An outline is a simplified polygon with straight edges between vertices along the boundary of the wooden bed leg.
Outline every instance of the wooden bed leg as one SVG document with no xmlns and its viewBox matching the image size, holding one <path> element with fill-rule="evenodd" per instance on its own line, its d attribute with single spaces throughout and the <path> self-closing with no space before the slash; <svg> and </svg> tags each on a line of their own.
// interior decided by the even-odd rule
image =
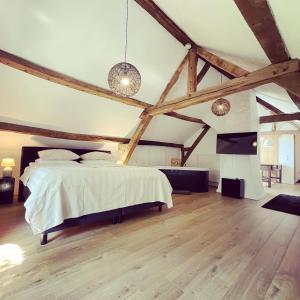
<svg viewBox="0 0 300 300">
<path fill-rule="evenodd" d="M 162 205 L 161 203 L 158 207 L 158 211 L 161 212 L 162 212 Z"/>
<path fill-rule="evenodd" d="M 47 244 L 48 242 L 47 238 L 48 234 L 46 233 L 42 233 L 41 235 L 40 244 L 43 245 Z"/>
</svg>

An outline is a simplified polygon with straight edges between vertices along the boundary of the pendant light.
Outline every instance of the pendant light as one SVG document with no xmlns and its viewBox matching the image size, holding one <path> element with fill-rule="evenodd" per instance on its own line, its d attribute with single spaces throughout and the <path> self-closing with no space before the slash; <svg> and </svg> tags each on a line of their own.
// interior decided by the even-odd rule
<svg viewBox="0 0 300 300">
<path fill-rule="evenodd" d="M 131 64 L 127 62 L 127 50 L 128 16 L 128 0 L 126 0 L 126 20 L 125 43 L 125 58 L 124 62 L 119 63 L 113 66 L 110 71 L 108 77 L 108 83 L 112 91 L 119 95 L 127 97 L 132 96 L 138 92 L 140 88 L 141 84 L 141 77 L 139 72 L 136 67 Z"/>
<path fill-rule="evenodd" d="M 229 101 L 228 100 L 223 98 L 220 98 L 213 102 L 211 109 L 213 113 L 217 116 L 223 116 L 227 114 L 230 110 L 231 106 Z M 222 73 L 221 75 L 221 86 L 222 84 Z"/>
</svg>

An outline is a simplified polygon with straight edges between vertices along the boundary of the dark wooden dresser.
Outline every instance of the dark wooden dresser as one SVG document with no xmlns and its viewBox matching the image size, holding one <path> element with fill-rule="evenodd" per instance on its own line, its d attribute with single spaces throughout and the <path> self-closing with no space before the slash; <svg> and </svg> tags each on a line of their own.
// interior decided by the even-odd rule
<svg viewBox="0 0 300 300">
<path fill-rule="evenodd" d="M 159 166 L 158 169 L 164 173 L 167 177 L 175 193 L 180 191 L 201 192 L 208 192 L 208 188 L 209 170 L 207 169 L 198 168 L 180 167 L 169 167 Z"/>
</svg>

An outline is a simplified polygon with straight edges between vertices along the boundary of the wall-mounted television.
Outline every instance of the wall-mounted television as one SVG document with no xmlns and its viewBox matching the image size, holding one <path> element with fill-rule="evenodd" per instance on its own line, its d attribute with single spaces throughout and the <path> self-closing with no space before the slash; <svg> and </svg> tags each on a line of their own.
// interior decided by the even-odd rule
<svg viewBox="0 0 300 300">
<path fill-rule="evenodd" d="M 257 132 L 244 132 L 240 133 L 236 133 L 218 134 L 217 137 L 217 148 L 216 152 L 219 154 L 228 154 L 251 155 L 256 155 L 257 153 Z"/>
</svg>

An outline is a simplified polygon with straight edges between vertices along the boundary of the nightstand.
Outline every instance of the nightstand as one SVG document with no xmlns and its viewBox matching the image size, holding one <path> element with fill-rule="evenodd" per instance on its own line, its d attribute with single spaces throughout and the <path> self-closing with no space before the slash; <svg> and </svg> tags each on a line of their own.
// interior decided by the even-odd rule
<svg viewBox="0 0 300 300">
<path fill-rule="evenodd" d="M 13 202 L 13 196 L 14 190 L 15 178 L 11 177 L 2 177 L 4 178 L 0 178 L 0 205 L 5 204 L 12 204 Z"/>
</svg>

